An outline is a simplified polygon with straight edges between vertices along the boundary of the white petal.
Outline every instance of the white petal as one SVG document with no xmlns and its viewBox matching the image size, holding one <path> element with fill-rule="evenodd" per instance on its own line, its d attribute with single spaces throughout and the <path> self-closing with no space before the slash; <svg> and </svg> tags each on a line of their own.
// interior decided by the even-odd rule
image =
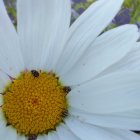
<svg viewBox="0 0 140 140">
<path fill-rule="evenodd" d="M 98 76 L 100 76 L 113 72 L 125 70 L 123 71 L 129 71 L 133 70 L 140 71 L 140 43 L 136 43 L 132 50 L 133 51 L 131 51 L 122 59 L 118 62 L 112 65 L 104 71 Z"/>
<path fill-rule="evenodd" d="M 121 137 L 119 137 L 119 136 L 112 133 L 111 133 L 104 128 L 102 128 L 88 124 L 84 123 L 81 122 L 76 119 L 72 118 L 68 119 L 66 119 L 66 122 L 65 120 L 67 126 L 70 128 L 72 132 L 76 135 L 82 140 L 127 140 L 129 139 L 124 139 Z"/>
<path fill-rule="evenodd" d="M 2 93 L 6 85 L 7 86 L 9 83 L 10 82 L 11 82 L 10 78 L 4 73 L 1 71 L 0 72 L 0 93 Z"/>
<path fill-rule="evenodd" d="M 4 73 L 0 71 L 0 107 L 3 103 L 3 95 L 2 94 L 6 85 L 8 85 L 10 81 L 9 77 Z"/>
<path fill-rule="evenodd" d="M 136 42 L 138 38 L 138 30 L 136 26 L 134 25 L 126 25 L 119 27 L 109 31 L 98 37 L 95 41 L 85 53 L 72 69 L 65 74 L 61 76 L 65 84 L 70 85 L 78 84 L 90 79 L 94 77 L 101 72 L 110 66 L 118 61 L 122 58 L 129 52 Z"/>
<path fill-rule="evenodd" d="M 58 125 L 57 131 L 57 135 L 58 133 L 59 140 L 81 140 L 76 136 L 63 124 L 59 126 Z"/>
<path fill-rule="evenodd" d="M 140 116 L 140 110 L 133 111 L 135 110 L 130 111 L 115 113 L 109 114 L 105 114 L 99 115 L 101 114 L 95 114 L 87 113 L 87 112 L 72 108 L 69 111 L 70 115 L 71 114 L 83 122 L 90 123 L 88 124 L 93 124 L 97 126 L 112 128 L 131 130 L 140 130 Z M 135 117 L 133 114 L 135 113 Z M 138 114 L 137 112 L 138 112 L 139 112 Z M 137 114 L 136 116 L 136 112 Z"/>
<path fill-rule="evenodd" d="M 122 116 L 122 117 L 135 118 L 139 118 L 140 114 L 140 109 L 132 109 L 134 110 L 130 110 L 123 112 L 111 113 L 113 115 Z"/>
<path fill-rule="evenodd" d="M 59 140 L 59 139 L 56 132 L 54 131 L 49 133 L 48 134 L 48 140 Z"/>
<path fill-rule="evenodd" d="M 17 133 L 15 129 L 11 127 L 7 126 L 9 127 L 6 127 L 6 124 L 0 121 L 0 138 L 4 140 L 17 140 Z"/>
<path fill-rule="evenodd" d="M 91 81 L 72 90 L 68 95 L 69 103 L 71 106 L 81 110 L 84 110 L 90 113 L 100 113 L 100 114 L 117 112 L 130 110 L 131 109 L 136 109 L 140 107 L 140 93 L 139 95 L 140 87 L 140 79 L 139 77 L 140 73 L 138 72 L 123 72 L 121 73 L 116 73 L 105 76 Z"/>
<path fill-rule="evenodd" d="M 3 97 L 1 96 L 4 96 L 0 94 L 0 108 L 2 106 L 3 102 Z"/>
<path fill-rule="evenodd" d="M 3 95 L 2 94 L 4 90 L 5 86 L 7 86 L 9 84 L 10 80 L 8 76 L 4 73 L 1 71 L 0 72 L 0 107 L 3 103 L 3 96 L 2 98 Z"/>
<path fill-rule="evenodd" d="M 0 123 L 3 122 L 2 124 L 6 122 L 2 109 L 1 107 L 0 110 Z"/>
<path fill-rule="evenodd" d="M 50 63 L 50 59 L 52 61 L 52 65 L 55 65 L 56 61 L 58 58 L 63 48 L 64 41 L 66 36 L 70 21 L 70 4 L 69 0 L 18 0 L 17 6 L 18 20 L 18 31 L 21 43 L 22 43 L 22 49 L 25 61 L 25 64 L 28 69 L 34 69 L 47 67 L 47 69 L 51 67 L 50 64 L 46 64 L 46 58 Z"/>
<path fill-rule="evenodd" d="M 111 0 L 108 0 L 106 3 L 106 0 L 98 0 L 85 11 L 74 23 L 70 28 L 70 29 L 66 44 L 64 45 L 66 46 L 60 59 L 58 63 L 57 71 L 60 75 L 63 73 L 67 72 L 77 61 L 82 55 L 89 46 L 95 39 L 103 30 L 111 21 L 116 14 L 120 8 L 121 4 L 122 4 L 123 0 L 118 0 L 117 3 L 115 1 Z"/>
<path fill-rule="evenodd" d="M 26 140 L 28 139 L 24 136 L 19 134 L 18 133 L 17 138 L 16 140 Z"/>
<path fill-rule="evenodd" d="M 5 117 L 1 108 L 0 109 L 0 138 L 1 138 L 5 140 L 26 140 L 26 137 L 22 135 L 18 134 L 17 133 L 15 129 L 13 127 L 9 126 L 7 128 L 6 124 L 6 120 Z"/>
<path fill-rule="evenodd" d="M 2 70 L 11 76 L 15 77 L 16 76 L 24 69 L 24 66 L 22 56 L 20 51 L 18 37 L 13 25 L 8 16 L 2 0 L 0 0 L 0 69 Z"/>
<path fill-rule="evenodd" d="M 116 129 L 118 130 L 109 129 L 107 130 L 111 132 L 109 133 L 113 133 L 115 136 L 115 134 L 121 137 L 122 139 L 123 140 L 140 140 L 140 136 L 130 131 L 122 130 L 120 130 Z"/>
<path fill-rule="evenodd" d="M 48 140 L 48 136 L 46 135 L 39 135 L 37 138 L 37 140 Z"/>
</svg>

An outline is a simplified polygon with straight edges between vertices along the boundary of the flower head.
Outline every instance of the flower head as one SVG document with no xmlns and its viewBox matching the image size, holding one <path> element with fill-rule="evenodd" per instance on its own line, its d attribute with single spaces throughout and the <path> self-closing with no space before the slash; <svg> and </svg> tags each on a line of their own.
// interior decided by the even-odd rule
<svg viewBox="0 0 140 140">
<path fill-rule="evenodd" d="M 17 32 L 9 19 L 2 0 L 0 0 L 0 78 L 0 99 L 1 103 L 0 112 L 0 138 L 7 140 L 37 140 L 41 140 L 45 139 L 52 140 L 87 140 L 91 139 L 108 140 L 122 139 L 133 140 L 139 140 L 140 137 L 127 130 L 140 130 L 138 115 L 133 113 L 137 111 L 140 103 L 139 86 L 140 80 L 138 76 L 139 72 L 135 73 L 131 72 L 121 72 L 107 71 L 109 68 L 124 58 L 136 44 L 138 37 L 138 28 L 134 25 L 125 25 L 102 34 L 106 26 L 108 25 L 119 10 L 123 1 L 118 0 L 117 3 L 113 0 L 98 0 L 92 5 L 70 26 L 70 20 L 71 14 L 70 1 L 66 0 L 17 0 Z"/>
</svg>

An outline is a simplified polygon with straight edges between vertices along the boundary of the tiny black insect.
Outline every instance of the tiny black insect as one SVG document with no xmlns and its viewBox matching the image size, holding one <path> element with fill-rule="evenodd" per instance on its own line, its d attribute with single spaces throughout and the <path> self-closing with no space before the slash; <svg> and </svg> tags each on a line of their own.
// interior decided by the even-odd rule
<svg viewBox="0 0 140 140">
<path fill-rule="evenodd" d="M 35 77 L 39 77 L 39 72 L 35 70 L 31 70 L 32 75 Z"/>
<path fill-rule="evenodd" d="M 61 116 L 63 117 L 61 118 L 64 118 L 68 116 L 69 115 L 68 110 L 64 110 L 66 111 L 63 111 Z"/>
<path fill-rule="evenodd" d="M 7 127 L 11 125 L 11 124 L 7 122 L 6 127 L 7 125 Z"/>
<path fill-rule="evenodd" d="M 71 90 L 72 89 L 68 86 L 66 86 L 62 89 L 67 93 L 69 93 Z"/>
</svg>

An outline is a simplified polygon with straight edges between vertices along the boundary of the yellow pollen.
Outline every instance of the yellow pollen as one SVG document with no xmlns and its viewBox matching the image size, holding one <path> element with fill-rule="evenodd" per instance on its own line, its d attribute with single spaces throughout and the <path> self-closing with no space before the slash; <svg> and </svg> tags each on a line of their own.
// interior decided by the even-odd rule
<svg viewBox="0 0 140 140">
<path fill-rule="evenodd" d="M 41 72 L 37 73 L 40 75 L 35 75 L 34 73 L 30 72 L 24 72 L 15 80 L 6 88 L 3 98 L 4 98 L 3 111 L 7 120 L 7 124 L 9 124 L 16 128 L 17 132 L 22 134 L 29 135 L 36 135 L 40 134 L 47 133 L 51 130 L 55 129 L 57 125 L 63 121 L 64 114 L 68 113 L 67 112 L 67 106 L 66 93 L 63 86 L 61 84 L 56 76 L 52 73 Z"/>
</svg>

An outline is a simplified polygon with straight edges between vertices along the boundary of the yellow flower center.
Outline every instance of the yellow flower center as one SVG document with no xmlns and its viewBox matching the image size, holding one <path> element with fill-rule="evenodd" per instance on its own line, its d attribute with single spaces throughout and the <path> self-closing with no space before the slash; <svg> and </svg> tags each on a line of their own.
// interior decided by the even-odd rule
<svg viewBox="0 0 140 140">
<path fill-rule="evenodd" d="M 16 128 L 17 132 L 22 134 L 29 135 L 36 135 L 44 133 L 48 133 L 50 130 L 54 130 L 58 124 L 62 122 L 64 117 L 67 115 L 67 104 L 65 87 L 62 86 L 58 79 L 53 73 L 39 72 L 35 71 L 28 72 L 24 72 L 7 87 L 4 93 L 4 103 L 2 107 L 4 113 L 7 120 L 7 124 L 9 124 Z"/>
</svg>

